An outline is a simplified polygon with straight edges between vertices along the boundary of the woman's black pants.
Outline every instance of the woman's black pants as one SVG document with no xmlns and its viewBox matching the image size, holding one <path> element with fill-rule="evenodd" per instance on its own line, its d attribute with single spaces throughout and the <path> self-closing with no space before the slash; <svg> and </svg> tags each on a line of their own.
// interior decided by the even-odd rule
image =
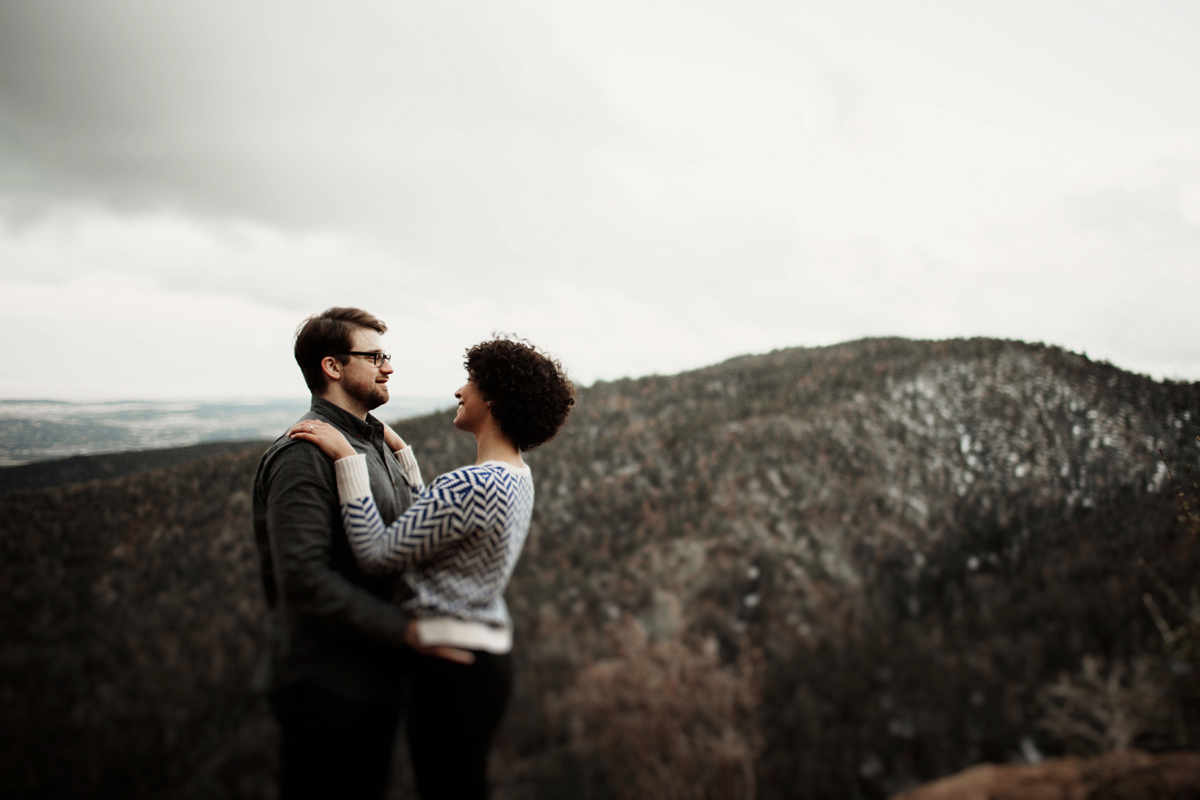
<svg viewBox="0 0 1200 800">
<path fill-rule="evenodd" d="M 475 662 L 468 666 L 434 657 L 415 655 L 412 662 L 407 731 L 411 757 L 418 790 L 422 800 L 487 798 L 489 791 L 486 774 L 488 753 L 493 736 L 503 715 L 512 687 L 511 656 L 474 651 Z"/>
<path fill-rule="evenodd" d="M 353 702 L 314 684 L 298 683 L 273 692 L 269 700 L 281 727 L 280 800 L 343 798 L 350 800 L 382 800 L 386 796 L 394 741 L 402 706 L 401 698 L 367 704 Z"/>
</svg>

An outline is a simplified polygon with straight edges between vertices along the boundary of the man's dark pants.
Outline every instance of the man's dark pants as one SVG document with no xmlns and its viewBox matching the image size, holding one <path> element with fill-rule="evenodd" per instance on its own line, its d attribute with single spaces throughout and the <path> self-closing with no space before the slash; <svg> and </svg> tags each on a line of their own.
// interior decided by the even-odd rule
<svg viewBox="0 0 1200 800">
<path fill-rule="evenodd" d="M 304 800 L 308 798 L 344 798 L 358 800 L 382 800 L 386 794 L 398 721 L 403 707 L 403 700 L 381 701 L 368 705 L 353 702 L 311 683 L 298 683 L 270 693 L 270 704 L 281 727 L 280 800 Z"/>
</svg>

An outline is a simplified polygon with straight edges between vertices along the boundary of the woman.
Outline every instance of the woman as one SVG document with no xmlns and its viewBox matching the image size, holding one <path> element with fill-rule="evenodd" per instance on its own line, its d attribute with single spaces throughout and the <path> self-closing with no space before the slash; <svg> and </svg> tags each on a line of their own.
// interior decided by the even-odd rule
<svg viewBox="0 0 1200 800">
<path fill-rule="evenodd" d="M 499 338 L 470 347 L 466 355 L 467 383 L 454 394 L 459 402 L 454 425 L 476 436 L 477 462 L 439 477 L 392 526 L 383 526 L 369 488 L 364 460 L 334 427 L 310 420 L 297 424 L 289 435 L 318 445 L 335 463 L 344 525 L 353 550 L 364 572 L 401 572 L 414 595 L 403 604 L 417 619 L 418 645 L 412 671 L 414 690 L 408 717 L 409 742 L 417 784 L 422 799 L 486 797 L 486 754 L 511 690 L 512 623 L 502 596 L 529 530 L 533 504 L 533 481 L 520 454 L 551 439 L 565 421 L 573 402 L 573 387 L 559 364 L 525 342 Z M 398 437 L 390 442 L 413 485 L 420 485 L 420 473 L 411 451 Z M 431 654 L 435 652 L 470 651 L 469 663 L 458 663 Z"/>
</svg>

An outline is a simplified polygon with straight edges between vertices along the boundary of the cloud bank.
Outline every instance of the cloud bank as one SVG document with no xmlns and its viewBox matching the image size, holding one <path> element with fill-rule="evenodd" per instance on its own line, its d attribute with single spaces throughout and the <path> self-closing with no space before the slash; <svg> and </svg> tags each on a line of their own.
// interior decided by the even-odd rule
<svg viewBox="0 0 1200 800">
<path fill-rule="evenodd" d="M 878 335 L 933 337 L 987 335 L 1053 342 L 1154 375 L 1200 379 L 1200 355 L 1188 343 L 1200 272 L 1200 108 L 1200 12 L 1178 3 L 1019 3 L 986 10 L 930 1 L 900 10 L 887 3 L 698 3 L 514 4 L 262 3 L 17 0 L 0 8 L 0 328 L 14 376 L 0 379 L 0 395 L 230 396 L 303 392 L 289 356 L 291 331 L 304 315 L 333 304 L 361 304 L 390 320 L 392 348 L 404 354 L 404 392 L 431 396 L 458 385 L 462 348 L 496 330 L 515 330 L 557 352 L 582 381 L 687 369 L 741 353 Z M 57 372 L 38 354 L 46 348 L 88 356 Z M 136 349 L 146 360 L 135 371 L 117 367 Z"/>
</svg>

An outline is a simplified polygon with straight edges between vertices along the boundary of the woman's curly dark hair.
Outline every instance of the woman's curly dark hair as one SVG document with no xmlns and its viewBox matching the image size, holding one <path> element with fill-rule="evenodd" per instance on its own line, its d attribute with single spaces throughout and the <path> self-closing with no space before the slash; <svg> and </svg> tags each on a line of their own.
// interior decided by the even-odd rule
<svg viewBox="0 0 1200 800">
<path fill-rule="evenodd" d="M 476 345 L 466 351 L 465 365 L 470 377 L 485 399 L 491 403 L 491 414 L 498 420 L 502 433 L 511 440 L 520 451 L 527 451 L 552 439 L 564 423 L 574 403 L 574 387 L 559 363 L 527 342 L 515 338 L 499 337 Z"/>
</svg>

